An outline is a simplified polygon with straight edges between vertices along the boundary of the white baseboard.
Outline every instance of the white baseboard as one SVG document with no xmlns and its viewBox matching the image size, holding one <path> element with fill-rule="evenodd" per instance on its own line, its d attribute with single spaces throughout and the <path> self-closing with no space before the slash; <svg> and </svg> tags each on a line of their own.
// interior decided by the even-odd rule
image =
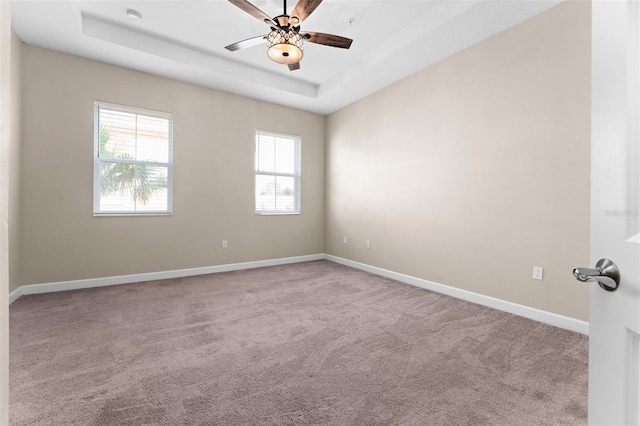
<svg viewBox="0 0 640 426">
<path fill-rule="evenodd" d="M 273 266 L 324 259 L 324 254 L 309 255 L 247 262 L 204 267 L 146 273 L 99 278 L 27 285 L 22 286 L 10 293 L 9 298 L 10 304 L 23 295 L 37 294 L 105 286 L 184 277 L 207 274 L 240 270 L 250 269 L 262 267 Z"/>
<path fill-rule="evenodd" d="M 156 272 L 60 282 L 26 285 L 20 287 L 9 294 L 9 305 L 23 295 L 46 293 L 148 281 L 183 277 L 280 265 L 325 259 L 334 262 L 436 292 L 531 319 L 561 328 L 587 335 L 589 334 L 589 323 L 587 322 L 487 296 L 419 278 L 399 273 L 327 254 L 308 255 L 213 266 Z"/>
<path fill-rule="evenodd" d="M 585 335 L 589 335 L 589 323 L 587 322 L 526 306 L 484 295 L 403 274 L 357 262 L 331 255 L 325 254 L 324 258 L 330 261 L 358 269 L 415 286 L 481 305 L 489 307 L 544 323 L 564 329 L 580 333 Z"/>
<path fill-rule="evenodd" d="M 9 293 L 9 299 L 8 297 L 9 303 L 10 304 L 11 304 L 16 300 L 23 295 L 22 290 L 23 287 L 20 287 L 16 289 Z"/>
</svg>

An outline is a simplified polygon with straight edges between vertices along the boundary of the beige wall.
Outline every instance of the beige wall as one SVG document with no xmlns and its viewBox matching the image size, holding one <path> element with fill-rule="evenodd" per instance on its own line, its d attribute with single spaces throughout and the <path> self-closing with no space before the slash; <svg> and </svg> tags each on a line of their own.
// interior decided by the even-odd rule
<svg viewBox="0 0 640 426">
<path fill-rule="evenodd" d="M 324 185 L 325 117 L 56 52 L 25 44 L 23 48 L 23 63 L 22 194 L 22 234 L 20 252 L 20 284 L 29 284 L 170 270 L 321 253 L 324 249 Z M 93 217 L 93 105 L 96 100 L 174 113 L 174 148 L 173 215 L 169 217 Z M 302 215 L 256 216 L 254 212 L 254 135 L 256 129 L 299 135 L 302 139 Z M 229 248 L 221 249 L 222 239 L 228 240 Z"/>
<path fill-rule="evenodd" d="M 9 292 L 19 287 L 19 275 L 20 219 L 20 201 L 21 197 L 20 188 L 21 150 L 21 68 L 22 42 L 13 30 L 11 36 L 11 72 L 10 76 L 11 84 L 10 126 L 9 171 L 9 252 Z"/>
<path fill-rule="evenodd" d="M 579 319 L 588 320 L 588 287 L 572 279 L 572 268 L 589 262 L 590 70 L 590 2 L 566 2 L 339 111 L 328 117 L 327 136 L 327 168 L 326 253 Z M 532 266 L 544 266 L 544 281 L 532 281 Z M 365 249 L 365 240 L 371 240 L 371 249 Z"/>
<path fill-rule="evenodd" d="M 11 139 L 10 127 L 11 123 L 11 49 L 12 45 L 11 20 L 11 2 L 5 1 L 0 1 L 0 425 L 8 425 L 9 381 L 9 308 L 8 302 L 9 286 L 9 190 L 9 163 Z"/>
</svg>

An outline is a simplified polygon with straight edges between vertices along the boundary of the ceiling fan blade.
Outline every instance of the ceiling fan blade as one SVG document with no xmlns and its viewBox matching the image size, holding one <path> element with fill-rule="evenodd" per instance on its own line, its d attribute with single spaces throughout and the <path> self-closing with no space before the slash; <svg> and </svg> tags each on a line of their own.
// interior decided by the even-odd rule
<svg viewBox="0 0 640 426">
<path fill-rule="evenodd" d="M 298 62 L 293 64 L 288 64 L 289 69 L 290 71 L 294 71 L 300 69 L 300 63 Z"/>
<path fill-rule="evenodd" d="M 233 4 L 251 15 L 256 18 L 267 23 L 268 25 L 273 26 L 277 26 L 273 20 L 264 12 L 246 0 L 228 0 Z"/>
<path fill-rule="evenodd" d="M 225 47 L 228 51 L 235 51 L 243 49 L 257 45 L 266 42 L 266 36 L 259 36 L 251 38 L 245 40 L 234 43 Z"/>
<path fill-rule="evenodd" d="M 340 48 L 349 49 L 351 45 L 353 40 L 345 37 L 330 34 L 314 32 L 305 32 L 304 37 L 310 42 Z"/>
<path fill-rule="evenodd" d="M 303 21 L 318 7 L 322 0 L 299 0 L 297 4 L 291 14 L 291 18 L 298 18 L 299 21 L 294 25 L 296 25 Z"/>
</svg>

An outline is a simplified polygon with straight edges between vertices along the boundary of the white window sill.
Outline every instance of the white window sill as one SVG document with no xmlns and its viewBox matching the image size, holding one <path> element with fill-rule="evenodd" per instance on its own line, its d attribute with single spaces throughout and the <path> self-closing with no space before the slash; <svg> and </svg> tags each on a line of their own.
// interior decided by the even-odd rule
<svg viewBox="0 0 640 426">
<path fill-rule="evenodd" d="M 300 212 L 255 212 L 256 216 L 273 216 L 292 215 L 300 215 Z"/>
<path fill-rule="evenodd" d="M 96 217 L 131 217 L 142 216 L 146 217 L 153 216 L 172 216 L 172 213 L 94 213 L 93 216 Z"/>
</svg>

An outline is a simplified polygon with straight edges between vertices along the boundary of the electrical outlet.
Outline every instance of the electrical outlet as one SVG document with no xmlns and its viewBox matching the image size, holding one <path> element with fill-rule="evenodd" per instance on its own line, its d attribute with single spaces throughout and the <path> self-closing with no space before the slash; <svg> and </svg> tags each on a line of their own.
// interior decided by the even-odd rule
<svg viewBox="0 0 640 426">
<path fill-rule="evenodd" d="M 344 244 L 347 244 L 347 237 L 345 236 L 343 240 Z"/>
<path fill-rule="evenodd" d="M 534 266 L 533 269 L 533 279 L 539 280 L 543 280 L 543 268 L 541 267 Z"/>
<path fill-rule="evenodd" d="M 228 246 L 227 240 L 222 240 L 222 248 L 227 248 Z"/>
<path fill-rule="evenodd" d="M 370 240 L 367 240 L 366 243 L 366 247 L 367 249 L 371 249 L 371 244 Z"/>
</svg>

